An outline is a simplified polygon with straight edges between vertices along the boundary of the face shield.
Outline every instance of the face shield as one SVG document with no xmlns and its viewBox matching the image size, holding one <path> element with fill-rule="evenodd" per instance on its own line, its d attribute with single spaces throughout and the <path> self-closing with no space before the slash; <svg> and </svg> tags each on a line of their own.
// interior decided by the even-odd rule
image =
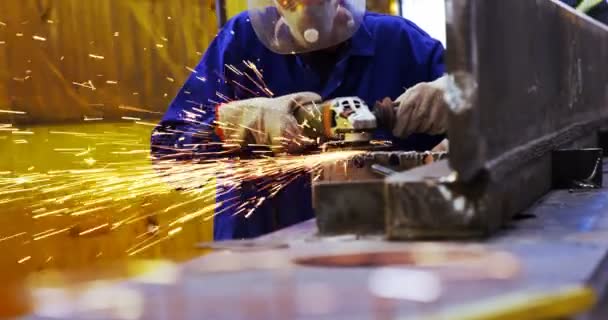
<svg viewBox="0 0 608 320">
<path fill-rule="evenodd" d="M 329 48 L 339 44 L 351 38 L 361 25 L 365 10 L 366 0 L 248 0 L 249 6 L 249 14 L 252 25 L 260 41 L 271 50 L 280 54 L 289 54 L 309 52 Z"/>
</svg>

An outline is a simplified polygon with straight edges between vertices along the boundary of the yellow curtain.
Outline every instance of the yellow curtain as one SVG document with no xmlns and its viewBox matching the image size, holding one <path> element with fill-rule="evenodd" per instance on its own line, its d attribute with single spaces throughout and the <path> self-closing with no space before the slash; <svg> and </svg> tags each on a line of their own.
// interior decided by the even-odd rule
<svg viewBox="0 0 608 320">
<path fill-rule="evenodd" d="M 18 1 L 0 1 L 0 125 L 19 122 L 22 136 L 6 131 L 0 132 L 0 180 L 15 173 L 24 177 L 24 189 L 30 179 L 51 170 L 77 170 L 102 168 L 109 163 L 133 162 L 133 170 L 152 172 L 148 159 L 150 127 L 107 122 L 129 115 L 121 106 L 128 106 L 147 110 L 152 113 L 133 113 L 135 117 L 159 117 L 175 94 L 217 32 L 214 0 L 22 0 Z M 145 239 L 152 243 L 155 238 L 144 234 L 155 224 L 163 226 L 185 214 L 191 213 L 210 204 L 197 202 L 163 214 L 165 209 L 176 203 L 187 202 L 187 197 L 167 187 L 167 192 L 152 199 L 138 198 L 125 202 L 124 211 L 116 212 L 115 207 L 80 216 L 51 215 L 38 219 L 32 218 L 37 214 L 62 209 L 61 204 L 43 203 L 44 197 L 31 199 L 30 194 L 16 194 L 11 203 L 0 208 L 0 249 L 3 253 L 0 264 L 22 270 L 88 266 L 94 261 L 113 261 L 127 257 L 129 249 L 145 247 Z M 139 257 L 171 256 L 175 258 L 186 258 L 201 252 L 194 249 L 193 243 L 212 240 L 212 221 L 197 219 L 185 225 L 176 236 L 142 252 Z M 227 13 L 231 16 L 246 9 L 246 1 L 227 0 Z M 390 12 L 390 1 L 368 1 L 371 10 Z M 113 180 L 132 173 L 128 166 L 122 170 L 98 177 L 103 180 Z M 111 226 L 129 217 L 143 217 L 111 231 Z M 104 118 L 105 122 L 82 122 L 84 116 L 91 118 Z M 120 196 L 129 191 L 118 188 L 115 195 Z M 85 231 L 106 225 L 90 234 Z M 83 191 L 73 187 L 65 193 Z M 129 156 L 129 150 L 143 151 Z"/>
<path fill-rule="evenodd" d="M 202 253 L 194 247 L 197 242 L 212 240 L 212 221 L 196 219 L 175 229 L 168 239 L 167 228 L 169 222 L 209 205 L 213 200 L 185 205 L 178 210 L 166 211 L 170 206 L 188 201 L 188 197 L 168 186 L 158 196 L 122 199 L 131 192 L 128 187 L 107 188 L 108 195 L 90 194 L 80 198 L 82 202 L 103 201 L 103 197 L 115 199 L 112 205 L 100 204 L 98 210 L 84 214 L 63 214 L 61 208 L 76 208 L 50 200 L 47 186 L 66 187 L 59 192 L 63 196 L 88 191 L 87 186 L 79 184 L 70 185 L 65 173 L 48 174 L 53 171 L 101 169 L 118 165 L 120 170 L 103 171 L 96 179 L 100 184 L 118 181 L 137 172 L 142 176 L 154 174 L 148 156 L 151 127 L 112 121 L 128 114 L 121 106 L 131 106 L 158 113 L 136 113 L 131 116 L 159 117 L 203 53 L 217 32 L 214 0 L 20 0 L 16 1 L 0 1 L 0 129 L 0 178 L 4 191 L 0 204 L 0 261 L 8 275 L 35 270 L 87 267 L 97 262 L 115 262 L 137 252 L 137 258 L 168 257 L 183 259 Z M 83 122 L 84 117 L 103 118 L 107 121 Z M 152 232 L 156 225 L 164 227 L 158 235 Z M 6 189 L 16 188 L 13 194 L 5 194 Z M 91 174 L 83 174 L 82 180 L 91 179 Z"/>
<path fill-rule="evenodd" d="M 134 106 L 155 111 L 163 111 L 189 72 L 186 67 L 192 67 L 197 63 L 208 44 L 217 32 L 213 0 L 174 0 L 170 1 L 148 0 L 61 0 L 22 0 L 18 1 L 0 1 L 0 104 L 0 109 L 8 109 L 26 112 L 28 116 L 11 115 L 13 119 L 29 122 L 43 123 L 81 120 L 83 116 L 113 118 L 125 115 L 124 110 L 117 109 L 121 105 Z"/>
</svg>

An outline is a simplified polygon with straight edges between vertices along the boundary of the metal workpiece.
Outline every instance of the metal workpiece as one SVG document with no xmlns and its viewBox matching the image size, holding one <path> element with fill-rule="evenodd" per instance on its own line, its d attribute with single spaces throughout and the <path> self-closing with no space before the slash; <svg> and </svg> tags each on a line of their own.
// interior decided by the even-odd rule
<svg viewBox="0 0 608 320">
<path fill-rule="evenodd" d="M 449 122 L 449 132 L 452 151 L 450 162 L 462 180 L 469 180 L 490 164 L 494 167 L 500 167 L 506 153 L 529 153 L 546 139 L 560 139 L 559 132 L 570 132 L 569 140 L 589 134 L 594 134 L 608 115 L 608 66 L 601 57 L 608 55 L 608 27 L 599 24 L 556 1 L 448 0 L 448 40 L 450 47 L 446 59 L 453 84 L 449 93 L 452 112 Z"/>
<path fill-rule="evenodd" d="M 386 222 L 385 207 L 385 185 L 384 178 L 394 172 L 404 171 L 446 158 L 448 153 L 438 152 L 396 152 L 370 152 L 357 155 L 350 159 L 329 164 L 322 167 L 318 179 L 313 185 L 313 203 L 317 218 L 317 224 L 321 235 L 356 234 L 363 235 L 374 234 L 384 234 Z"/>
<path fill-rule="evenodd" d="M 453 239 L 479 237 L 487 234 L 485 217 L 484 213 L 488 210 L 487 201 L 485 194 L 484 185 L 476 186 L 466 186 L 460 185 L 456 178 L 456 174 L 449 166 L 448 160 L 444 160 L 399 174 L 392 175 L 386 179 L 386 236 L 392 240 L 425 239 Z"/>
<path fill-rule="evenodd" d="M 420 166 L 444 159 L 448 157 L 448 152 L 426 152 L 404 151 L 373 151 L 356 155 L 351 158 L 323 165 L 319 173 L 319 181 L 324 182 L 341 182 L 371 180 L 376 180 L 385 176 L 390 172 L 402 172 Z"/>
<path fill-rule="evenodd" d="M 446 58 L 450 79 L 446 96 L 450 106 L 449 127 L 450 151 L 449 165 L 457 174 L 459 184 L 466 186 L 486 185 L 479 196 L 496 208 L 489 210 L 474 209 L 469 220 L 479 223 L 478 230 L 492 231 L 526 208 L 551 189 L 551 155 L 553 151 L 566 148 L 585 148 L 597 146 L 597 133 L 608 118 L 608 65 L 602 57 L 608 56 L 608 28 L 554 0 L 518 1 L 484 0 L 447 0 L 446 4 L 448 11 L 447 24 L 449 47 Z M 450 206 L 446 203 L 416 199 L 420 203 L 418 215 L 446 215 L 438 212 Z M 477 199 L 466 197 L 466 204 Z"/>
<path fill-rule="evenodd" d="M 317 219 L 317 226 L 321 235 L 355 234 L 359 235 L 382 234 L 385 228 L 384 202 L 384 184 L 382 179 L 375 180 L 353 181 L 347 183 L 323 182 L 315 183 L 313 187 L 313 204 Z"/>
</svg>

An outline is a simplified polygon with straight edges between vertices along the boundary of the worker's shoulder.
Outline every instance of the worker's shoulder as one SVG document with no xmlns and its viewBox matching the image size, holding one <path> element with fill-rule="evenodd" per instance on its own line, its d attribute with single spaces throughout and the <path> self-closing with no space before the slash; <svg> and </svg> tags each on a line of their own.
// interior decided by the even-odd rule
<svg viewBox="0 0 608 320">
<path fill-rule="evenodd" d="M 364 23 L 366 28 L 373 32 L 378 32 L 380 33 L 391 32 L 387 35 L 396 35 L 395 32 L 404 32 L 415 36 L 426 37 L 430 37 L 428 33 L 427 33 L 413 22 L 400 16 L 369 12 L 365 14 Z"/>
</svg>

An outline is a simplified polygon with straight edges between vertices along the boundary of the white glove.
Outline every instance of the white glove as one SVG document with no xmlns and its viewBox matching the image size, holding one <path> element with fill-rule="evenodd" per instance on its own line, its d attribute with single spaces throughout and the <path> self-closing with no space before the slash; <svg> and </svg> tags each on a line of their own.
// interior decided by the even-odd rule
<svg viewBox="0 0 608 320">
<path fill-rule="evenodd" d="M 294 116 L 294 112 L 297 106 L 313 102 L 319 102 L 323 99 L 317 94 L 310 92 L 302 92 L 274 98 L 255 98 L 231 102 L 218 108 L 217 121 L 223 133 L 225 141 L 232 141 L 242 145 L 255 144 L 279 147 L 289 152 L 295 152 L 304 148 L 309 142 L 307 138 L 302 136 L 302 129 L 298 124 Z"/>
<path fill-rule="evenodd" d="M 426 83 L 421 83 L 409 89 L 395 101 L 398 105 L 395 114 L 395 123 L 392 131 L 394 136 L 401 138 L 405 138 L 414 133 L 424 133 L 434 135 L 446 133 L 447 127 L 448 107 L 444 97 L 446 78 L 442 77 L 432 82 Z"/>
</svg>

